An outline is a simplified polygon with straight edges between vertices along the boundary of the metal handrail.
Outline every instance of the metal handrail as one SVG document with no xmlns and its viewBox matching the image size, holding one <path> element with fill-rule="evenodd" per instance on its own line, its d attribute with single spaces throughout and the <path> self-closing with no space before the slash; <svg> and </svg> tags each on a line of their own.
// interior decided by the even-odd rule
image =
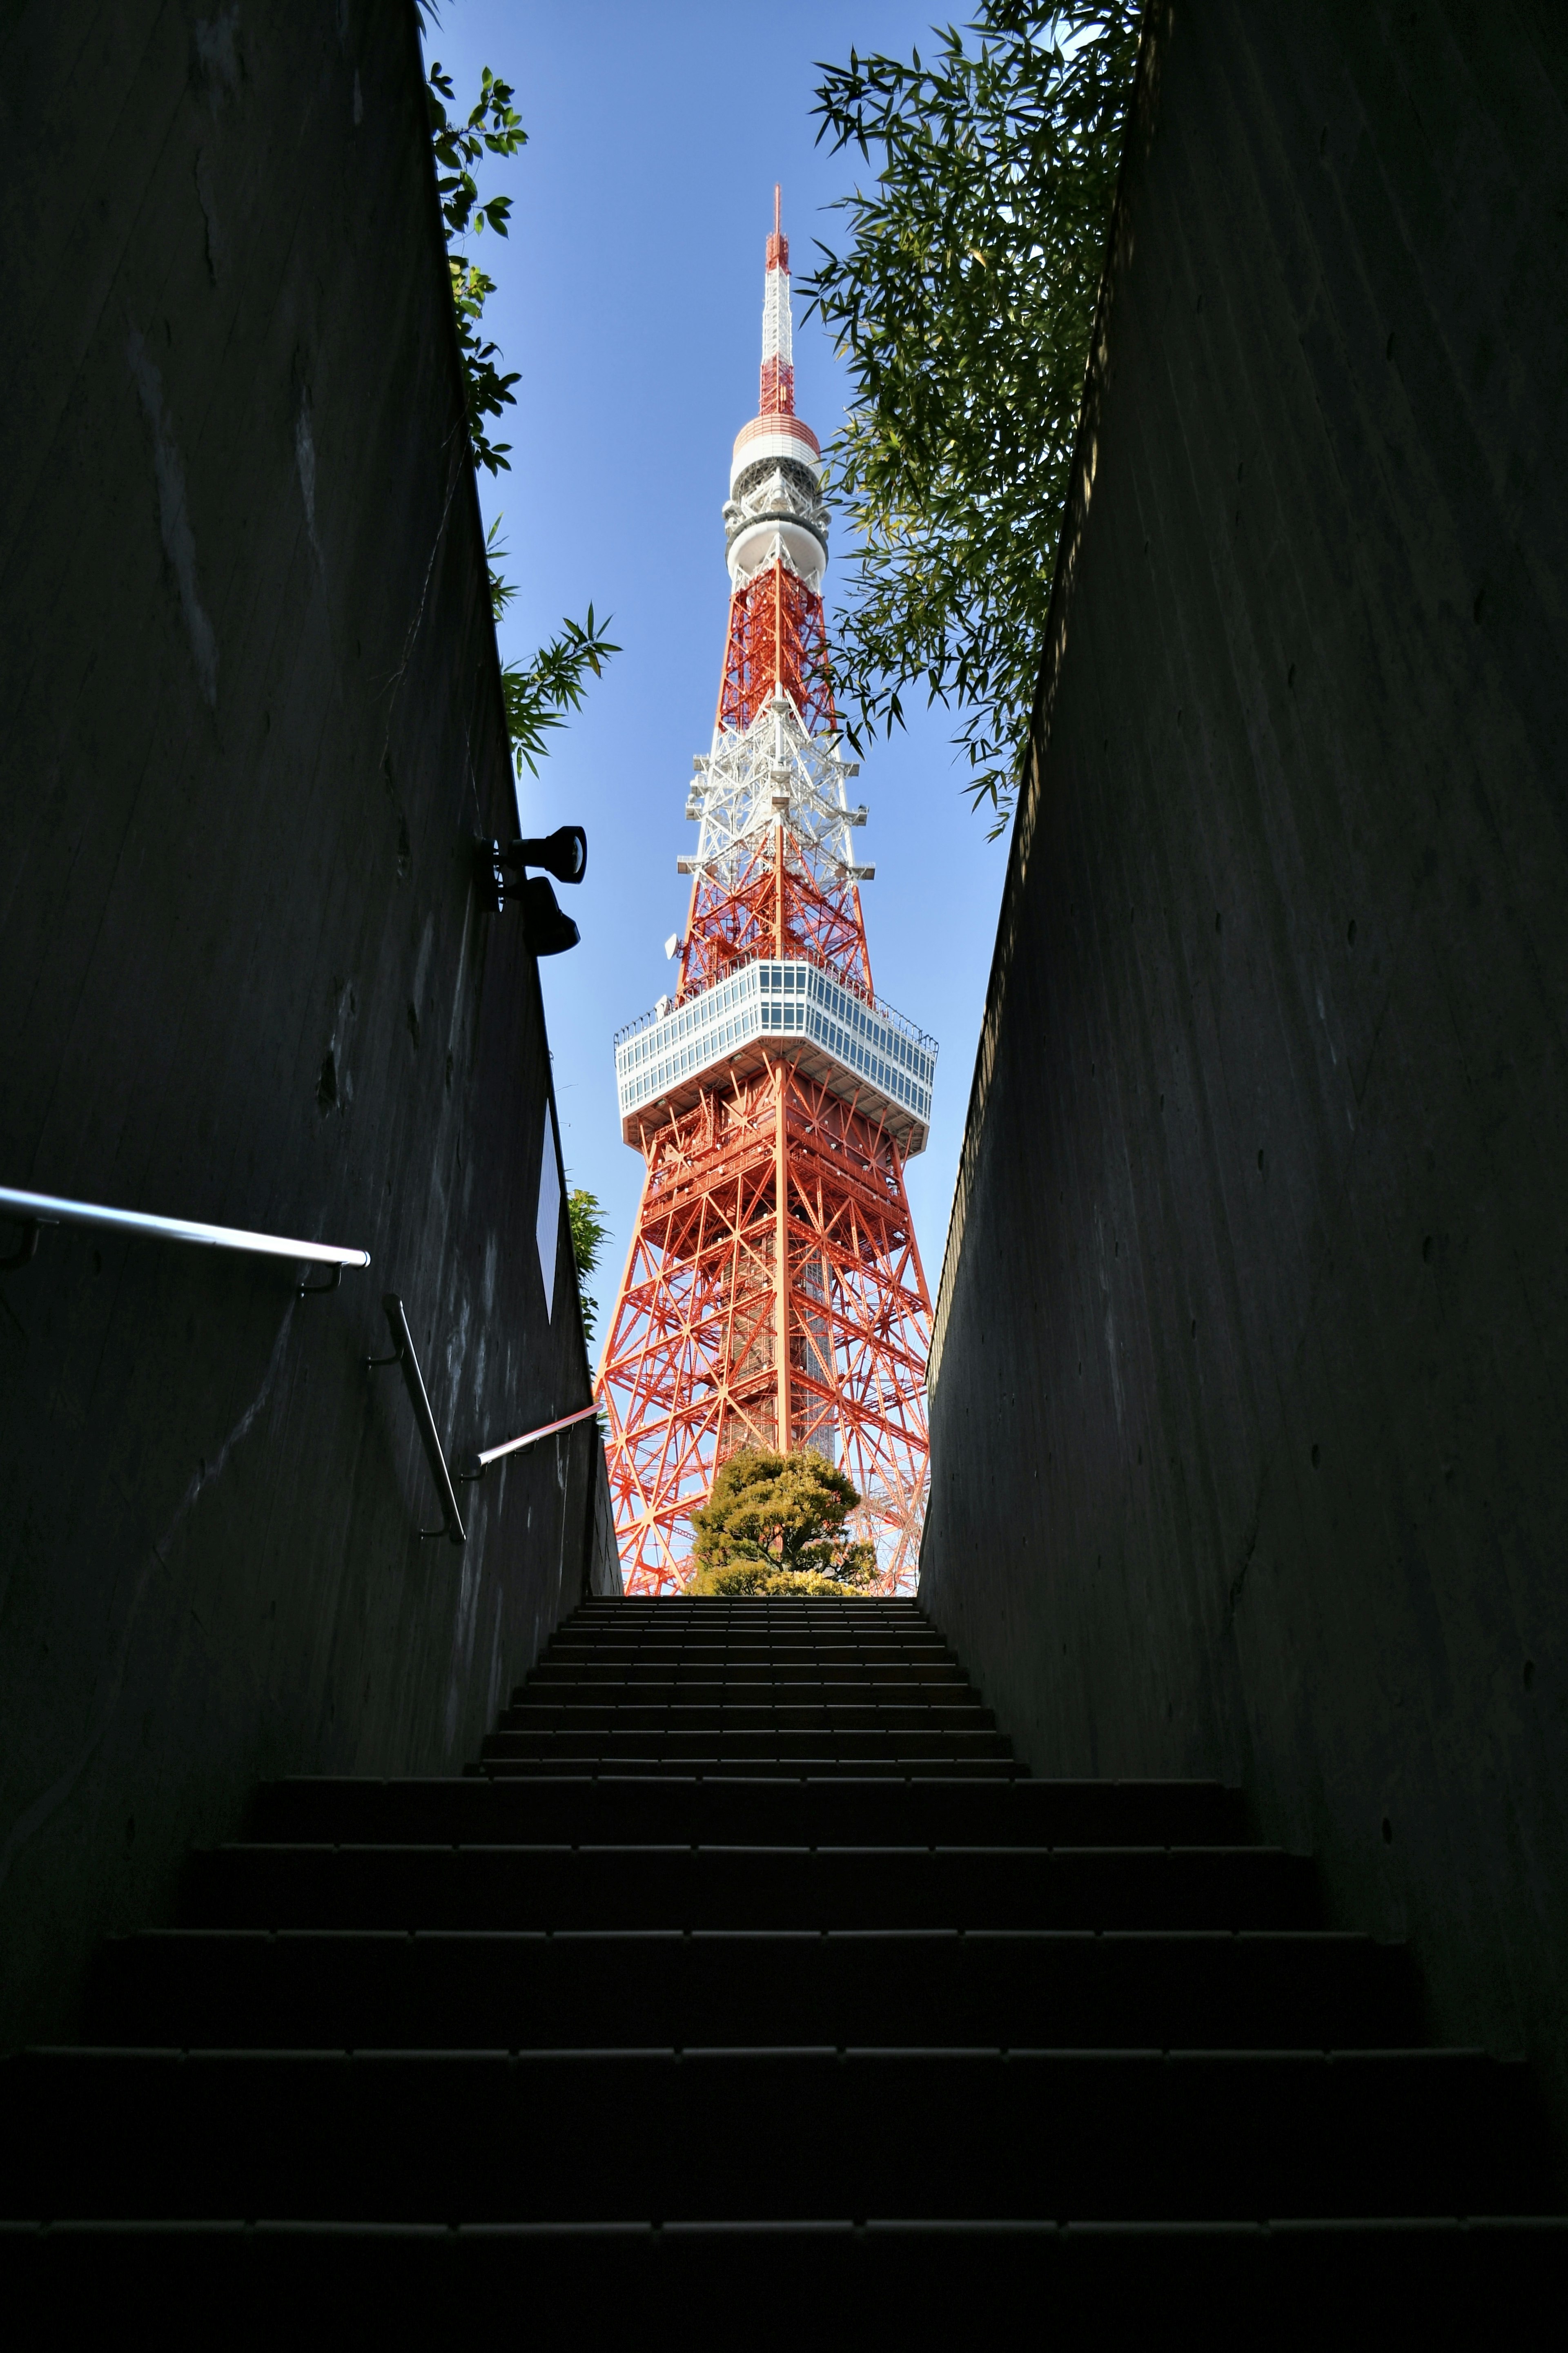
<svg viewBox="0 0 1568 2353">
<path fill-rule="evenodd" d="M 481 1477 L 490 1463 L 597 1414 L 601 1408 L 595 1402 L 514 1439 L 471 1456 L 459 1476 L 468 1483 Z"/>
<path fill-rule="evenodd" d="M 366 1250 L 117 1208 L 39 1193 L 0 1187 L 0 1219 L 22 1225 L 25 1238 L 18 1250 L 0 1261 L 0 1268 L 16 1268 L 35 1255 L 42 1226 L 67 1224 L 326 1265 L 335 1271 L 327 1288 L 336 1288 L 344 1267 L 365 1268 L 372 1262 Z"/>
<path fill-rule="evenodd" d="M 445 1534 L 455 1546 L 466 1544 L 466 1532 L 418 1363 L 402 1300 L 396 1293 L 386 1293 L 382 1300 L 395 1348 L 392 1357 L 366 1359 L 367 1368 L 396 1365 L 400 1367 L 425 1451 L 437 1484 L 444 1515 L 443 1528 L 420 1531 L 422 1536 L 437 1537 Z"/>
</svg>

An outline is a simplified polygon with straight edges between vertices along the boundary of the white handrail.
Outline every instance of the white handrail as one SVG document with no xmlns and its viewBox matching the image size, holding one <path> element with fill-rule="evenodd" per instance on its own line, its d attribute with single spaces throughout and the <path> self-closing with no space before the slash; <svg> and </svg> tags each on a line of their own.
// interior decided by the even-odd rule
<svg viewBox="0 0 1568 2353">
<path fill-rule="evenodd" d="M 0 1219 L 26 1225 L 69 1224 L 275 1257 L 353 1268 L 368 1267 L 372 1261 L 366 1250 L 110 1208 L 47 1195 L 0 1187 Z"/>
<path fill-rule="evenodd" d="M 481 1471 L 493 1461 L 598 1413 L 599 1408 L 596 1402 L 497 1447 L 479 1453 L 474 1458 Z"/>
</svg>

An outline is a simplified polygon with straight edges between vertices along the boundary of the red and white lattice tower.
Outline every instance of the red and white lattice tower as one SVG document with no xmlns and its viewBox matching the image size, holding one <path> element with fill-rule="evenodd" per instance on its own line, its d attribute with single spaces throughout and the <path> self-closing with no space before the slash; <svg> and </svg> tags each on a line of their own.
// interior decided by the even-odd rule
<svg viewBox="0 0 1568 2353">
<path fill-rule="evenodd" d="M 924 1390 L 931 1311 L 904 1187 L 904 1163 L 927 1143 L 936 1043 L 875 997 L 858 887 L 874 871 L 853 861 L 852 831 L 867 818 L 845 792 L 858 767 L 842 757 L 826 660 L 821 586 L 828 553 L 819 443 L 795 414 L 790 278 L 775 191 L 775 229 L 767 241 L 760 408 L 735 440 L 724 519 L 731 590 L 728 638 L 710 752 L 697 758 L 686 815 L 702 828 L 696 855 L 679 861 L 694 881 L 676 992 L 616 1039 L 622 1134 L 646 1158 L 644 1193 L 598 1375 L 619 1553 L 628 1592 L 678 1590 L 690 1572 L 689 1512 L 707 1499 L 717 1465 L 739 1446 L 816 1447 L 847 1472 L 862 1497 L 857 1532 L 875 1541 L 884 1591 L 913 1589 L 925 1497 L 929 1440 Z"/>
</svg>

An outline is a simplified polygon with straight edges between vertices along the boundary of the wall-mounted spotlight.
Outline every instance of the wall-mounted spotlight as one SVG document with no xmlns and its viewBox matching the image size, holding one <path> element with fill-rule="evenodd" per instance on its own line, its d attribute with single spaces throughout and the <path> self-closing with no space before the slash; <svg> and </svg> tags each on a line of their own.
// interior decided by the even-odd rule
<svg viewBox="0 0 1568 2353">
<path fill-rule="evenodd" d="M 525 935 L 529 947 L 536 957 L 556 955 L 575 947 L 581 940 L 578 925 L 560 909 L 550 882 L 541 876 L 532 876 L 524 882 L 520 895 L 522 902 Z"/>
<path fill-rule="evenodd" d="M 536 957 L 562 953 L 580 944 L 579 927 L 559 907 L 550 882 L 542 875 L 527 876 L 527 867 L 541 867 L 568 885 L 582 882 L 587 870 L 586 831 L 579 826 L 565 826 L 547 837 L 514 840 L 509 844 L 482 840 L 476 845 L 477 879 L 482 905 L 497 915 L 510 904 L 521 904 L 527 944 Z"/>
<path fill-rule="evenodd" d="M 512 841 L 505 854 L 509 867 L 534 866 L 542 868 L 563 883 L 580 884 L 585 877 L 587 862 L 587 840 L 584 829 L 579 826 L 562 826 L 550 836 Z"/>
</svg>

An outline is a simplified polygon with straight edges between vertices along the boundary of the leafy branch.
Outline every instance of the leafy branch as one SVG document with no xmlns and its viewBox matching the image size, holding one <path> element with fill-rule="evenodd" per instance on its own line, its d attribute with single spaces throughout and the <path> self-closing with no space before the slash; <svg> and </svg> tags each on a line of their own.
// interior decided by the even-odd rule
<svg viewBox="0 0 1568 2353">
<path fill-rule="evenodd" d="M 592 603 L 584 624 L 564 618 L 560 634 L 540 649 L 529 664 L 504 664 L 500 676 L 516 772 L 521 778 L 524 765 L 536 776 L 538 760 L 547 753 L 546 733 L 563 725 L 568 712 L 581 709 L 588 675 L 602 676 L 602 662 L 622 649 L 604 634 L 608 625 L 597 626 Z M 496 570 L 494 559 L 506 552 L 498 536 L 501 517 L 498 515 L 486 536 L 492 616 L 499 621 L 516 591 Z"/>
<path fill-rule="evenodd" d="M 454 241 L 489 229 L 499 237 L 508 237 L 511 198 L 501 195 L 482 201 L 470 167 L 487 153 L 508 159 L 526 145 L 527 135 L 511 104 L 513 89 L 483 68 L 479 97 L 466 117 L 447 111 L 455 104 L 452 80 L 437 61 L 428 70 L 426 94 L 459 343 L 465 373 L 468 429 L 474 459 L 495 475 L 510 467 L 510 444 L 491 442 L 486 422 L 514 403 L 518 371 L 503 375 L 499 346 L 483 336 L 479 322 L 496 282 L 464 252 L 455 249 Z"/>
<path fill-rule="evenodd" d="M 508 235 L 511 198 L 501 195 L 479 204 L 478 186 L 468 167 L 487 153 L 507 158 L 520 152 L 529 137 L 511 104 L 514 90 L 486 67 L 481 69 L 480 95 L 466 119 L 453 119 L 446 110 L 455 100 L 452 81 L 437 61 L 427 78 L 433 147 L 438 169 L 437 185 L 448 237 L 466 235 L 471 220 L 477 234 L 488 225 L 499 236 Z"/>
<path fill-rule="evenodd" d="M 512 104 L 513 87 L 483 67 L 479 97 L 465 117 L 458 108 L 451 79 L 437 60 L 426 77 L 427 107 L 465 385 L 467 420 L 473 459 L 494 476 L 510 469 L 510 443 L 491 441 L 487 422 L 515 403 L 519 372 L 505 373 L 498 345 L 484 337 L 479 322 L 496 282 L 458 247 L 458 240 L 489 230 L 501 238 L 509 235 L 511 198 L 504 195 L 482 198 L 472 169 L 487 155 L 510 160 L 527 143 L 527 134 Z M 581 709 L 587 678 L 601 676 L 603 662 L 622 649 L 609 640 L 590 605 L 585 622 L 563 621 L 562 630 L 525 664 L 503 664 L 500 678 L 515 772 L 537 775 L 549 732 L 563 724 L 567 712 Z M 493 619 L 499 624 L 515 591 L 496 568 L 504 547 L 498 538 L 500 515 L 486 534 L 487 572 Z"/>
<path fill-rule="evenodd" d="M 942 32 L 933 63 L 851 53 L 847 66 L 819 65 L 818 140 L 877 161 L 875 184 L 840 199 L 851 233 L 842 254 L 826 247 L 802 290 L 835 335 L 855 386 L 846 425 L 830 451 L 835 488 L 860 542 L 834 633 L 834 674 L 853 743 L 904 723 L 904 696 L 915 686 L 956 712 L 973 806 L 990 802 L 1000 832 L 1016 795 L 1039 660 L 1139 30 L 1138 0 L 1042 7 L 1019 0 L 988 0 L 972 23 Z"/>
<path fill-rule="evenodd" d="M 600 1214 L 601 1201 L 592 1191 L 578 1187 L 568 1195 L 568 1222 L 574 1267 L 577 1278 L 585 1339 L 592 1348 L 598 1303 L 585 1289 L 586 1280 L 596 1267 L 608 1229 Z"/>
</svg>

